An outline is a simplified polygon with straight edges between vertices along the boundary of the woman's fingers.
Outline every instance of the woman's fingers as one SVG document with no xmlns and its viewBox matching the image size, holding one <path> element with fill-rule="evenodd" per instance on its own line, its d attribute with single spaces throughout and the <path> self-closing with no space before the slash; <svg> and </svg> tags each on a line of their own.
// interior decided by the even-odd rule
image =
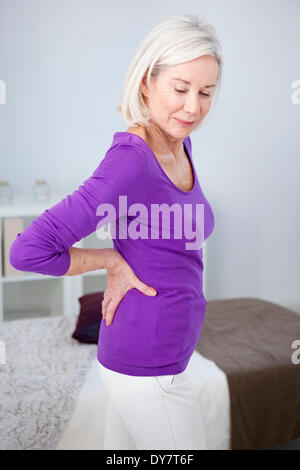
<svg viewBox="0 0 300 470">
<path fill-rule="evenodd" d="M 102 301 L 102 316 L 104 320 L 106 317 L 106 309 L 111 300 L 111 298 L 107 297 L 104 296 L 104 299 Z"/>
<path fill-rule="evenodd" d="M 117 307 L 122 299 L 130 289 L 135 288 L 144 294 L 150 296 L 156 296 L 157 292 L 155 289 L 143 282 L 137 277 L 131 268 L 127 263 L 123 262 L 118 265 L 114 265 L 108 272 L 107 277 L 107 289 L 105 290 L 102 302 L 102 316 L 108 326 L 112 323 Z"/>
<path fill-rule="evenodd" d="M 105 315 L 106 325 L 109 326 L 112 322 L 115 312 L 121 300 L 120 298 L 118 301 L 113 301 L 111 298 L 111 300 L 107 306 L 106 308 Z"/>
</svg>

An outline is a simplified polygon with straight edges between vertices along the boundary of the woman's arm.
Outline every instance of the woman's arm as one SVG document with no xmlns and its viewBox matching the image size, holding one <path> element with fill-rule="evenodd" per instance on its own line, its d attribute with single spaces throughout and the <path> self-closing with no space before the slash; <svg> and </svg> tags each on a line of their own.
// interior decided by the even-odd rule
<svg viewBox="0 0 300 470">
<path fill-rule="evenodd" d="M 115 250 L 113 248 L 95 249 L 88 249 L 72 247 L 68 250 L 70 257 L 70 266 L 68 270 L 65 274 L 67 276 L 72 276 L 81 274 L 90 271 L 98 269 L 104 269 L 108 270 L 113 266 L 114 262 L 114 258 L 113 254 Z"/>
<path fill-rule="evenodd" d="M 149 182 L 149 178 L 147 156 L 129 144 L 120 144 L 112 147 L 107 151 L 104 158 L 94 172 L 80 187 L 57 204 L 46 210 L 29 225 L 22 233 L 18 233 L 10 249 L 10 263 L 17 270 L 55 276 L 72 275 L 94 269 L 98 269 L 109 261 L 109 251 L 73 248 L 74 244 L 108 223 L 126 214 L 129 206 L 137 202 L 142 203 L 146 200 Z M 98 209 L 101 204 L 108 204 L 116 210 L 114 215 L 99 215 Z M 119 196 L 127 196 L 127 208 L 123 205 L 119 205 Z"/>
</svg>

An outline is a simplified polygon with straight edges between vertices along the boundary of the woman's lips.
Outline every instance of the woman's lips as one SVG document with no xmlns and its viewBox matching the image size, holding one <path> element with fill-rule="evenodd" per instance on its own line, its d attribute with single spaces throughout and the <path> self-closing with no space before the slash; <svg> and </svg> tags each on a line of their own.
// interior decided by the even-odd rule
<svg viewBox="0 0 300 470">
<path fill-rule="evenodd" d="M 174 118 L 177 122 L 183 126 L 187 126 L 187 127 L 191 126 L 196 122 L 194 121 L 190 122 L 186 121 L 183 121 L 176 118 Z"/>
</svg>

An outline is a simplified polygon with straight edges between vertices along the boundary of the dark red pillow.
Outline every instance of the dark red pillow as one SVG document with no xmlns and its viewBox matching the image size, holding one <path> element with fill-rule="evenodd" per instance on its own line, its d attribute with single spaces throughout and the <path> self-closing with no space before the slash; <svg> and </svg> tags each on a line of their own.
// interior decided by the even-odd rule
<svg viewBox="0 0 300 470">
<path fill-rule="evenodd" d="M 100 291 L 101 292 L 97 292 L 84 295 L 78 299 L 80 304 L 80 312 L 78 317 L 76 326 L 75 330 L 72 335 L 72 337 L 80 342 L 87 343 L 91 343 L 98 344 L 99 331 L 102 318 L 102 301 L 104 297 L 104 292 Z"/>
</svg>

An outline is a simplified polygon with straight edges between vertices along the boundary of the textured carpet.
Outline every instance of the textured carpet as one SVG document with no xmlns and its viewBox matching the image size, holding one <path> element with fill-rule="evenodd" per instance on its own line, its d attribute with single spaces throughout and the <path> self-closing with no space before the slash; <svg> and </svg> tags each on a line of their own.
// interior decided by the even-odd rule
<svg viewBox="0 0 300 470">
<path fill-rule="evenodd" d="M 0 340 L 5 341 L 6 357 L 6 364 L 0 364 L 0 450 L 15 450 L 30 449 L 34 450 L 51 449 L 55 448 L 72 414 L 74 407 L 92 360 L 96 357 L 97 345 L 79 343 L 71 337 L 76 324 L 77 315 L 66 317 L 39 318 L 8 321 L 0 324 Z"/>
</svg>

